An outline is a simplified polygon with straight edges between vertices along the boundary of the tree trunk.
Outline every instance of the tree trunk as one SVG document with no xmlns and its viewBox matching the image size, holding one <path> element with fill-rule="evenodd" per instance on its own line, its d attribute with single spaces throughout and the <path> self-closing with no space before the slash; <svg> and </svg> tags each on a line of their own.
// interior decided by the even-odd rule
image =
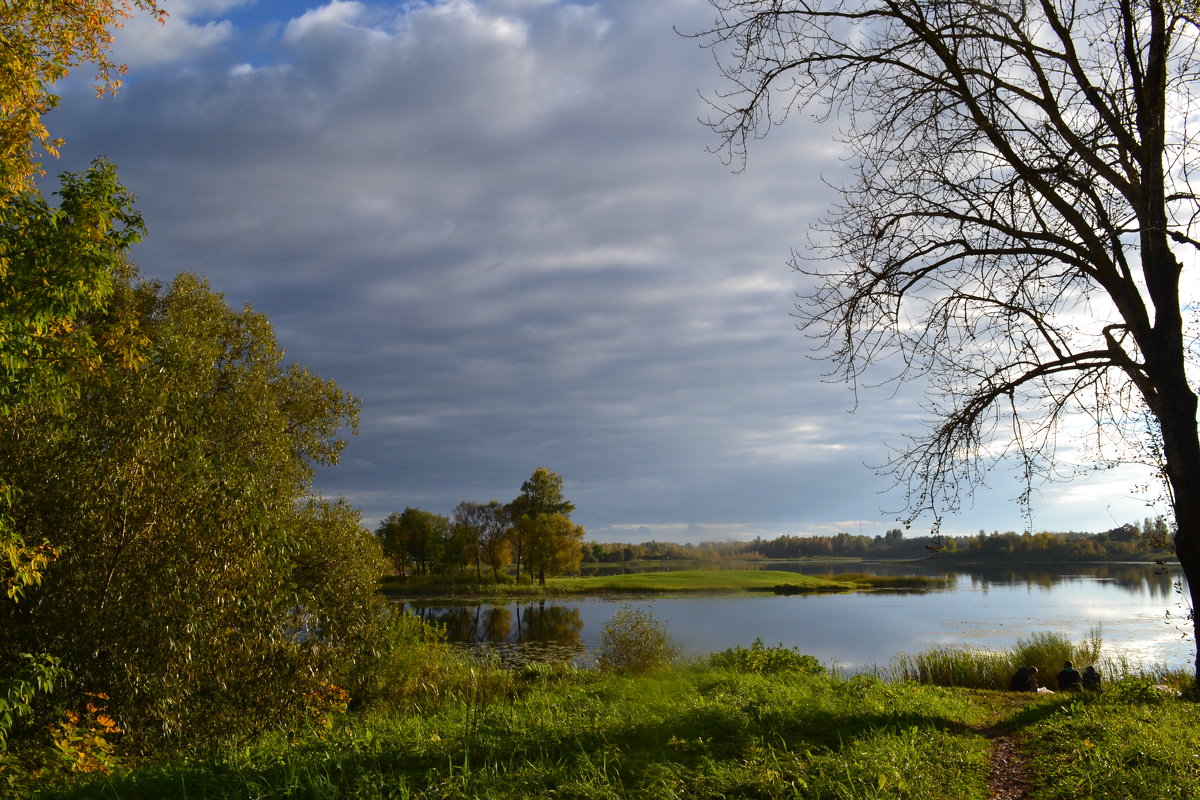
<svg viewBox="0 0 1200 800">
<path fill-rule="evenodd" d="M 1197 396 L 1184 384 L 1183 390 L 1170 394 L 1164 393 L 1164 401 L 1157 410 L 1162 433 L 1165 467 L 1172 494 L 1172 502 L 1176 525 L 1174 544 L 1184 577 L 1188 584 L 1191 607 L 1193 641 L 1197 647 L 1194 666 L 1196 684 L 1200 688 L 1200 622 L 1193 611 L 1200 606 L 1200 437 L 1197 432 Z"/>
</svg>

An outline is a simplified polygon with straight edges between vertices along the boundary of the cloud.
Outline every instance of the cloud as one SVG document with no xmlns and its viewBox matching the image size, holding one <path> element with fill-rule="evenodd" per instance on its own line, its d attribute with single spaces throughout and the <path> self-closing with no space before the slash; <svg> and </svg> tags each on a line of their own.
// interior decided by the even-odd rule
<svg viewBox="0 0 1200 800">
<path fill-rule="evenodd" d="M 69 140 L 64 167 L 77 168 L 99 152 L 113 158 L 147 218 L 151 235 L 135 254 L 144 271 L 159 277 L 190 269 L 205 275 L 237 305 L 248 301 L 271 317 L 288 355 L 363 398 L 363 423 L 340 468 L 322 473 L 318 486 L 361 505 L 369 522 L 410 504 L 445 513 L 461 500 L 511 499 L 539 464 L 561 473 L 580 522 L 598 531 L 672 530 L 685 537 L 818 531 L 845 519 L 878 519 L 876 534 L 892 524 L 882 482 L 866 466 L 887 460 L 885 444 L 917 416 L 917 393 L 880 394 L 847 415 L 853 399 L 842 386 L 825 383 L 790 312 L 803 280 L 784 265 L 792 247 L 804 247 L 804 227 L 834 199 L 820 176 L 836 178 L 841 168 L 831 130 L 799 121 L 760 144 L 746 173 L 734 175 L 706 150 L 715 141 L 697 121 L 707 110 L 698 93 L 717 84 L 710 55 L 673 31 L 703 28 L 712 10 L 703 0 L 622 0 L 590 5 L 548 0 L 446 0 L 398 4 L 361 2 L 176 3 L 162 32 L 131 24 L 118 43 L 133 72 L 120 96 L 96 102 L 81 88 L 68 91 L 50 126 Z"/>
<path fill-rule="evenodd" d="M 207 2 L 200 0 L 174 0 L 160 4 L 169 14 L 167 24 L 160 24 L 152 17 L 136 10 L 119 32 L 113 55 L 119 63 L 135 64 L 140 69 L 160 67 L 166 64 L 187 63 L 215 50 L 230 40 L 235 32 L 234 25 L 227 20 L 194 21 L 198 17 L 203 18 L 226 11 L 248 0 L 230 0 Z"/>
</svg>

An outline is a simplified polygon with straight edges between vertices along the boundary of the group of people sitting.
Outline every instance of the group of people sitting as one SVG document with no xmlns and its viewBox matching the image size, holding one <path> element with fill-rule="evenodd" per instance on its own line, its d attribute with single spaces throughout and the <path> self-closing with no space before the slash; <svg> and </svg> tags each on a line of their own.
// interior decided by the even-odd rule
<svg viewBox="0 0 1200 800">
<path fill-rule="evenodd" d="M 1056 676 L 1057 685 L 1060 691 L 1084 689 L 1093 690 L 1099 689 L 1101 684 L 1101 675 L 1091 664 L 1081 673 L 1073 667 L 1072 662 L 1068 660 Z M 1010 683 L 1010 689 L 1014 691 L 1049 693 L 1049 689 L 1039 686 L 1038 679 L 1038 669 L 1034 666 L 1018 668 Z"/>
</svg>

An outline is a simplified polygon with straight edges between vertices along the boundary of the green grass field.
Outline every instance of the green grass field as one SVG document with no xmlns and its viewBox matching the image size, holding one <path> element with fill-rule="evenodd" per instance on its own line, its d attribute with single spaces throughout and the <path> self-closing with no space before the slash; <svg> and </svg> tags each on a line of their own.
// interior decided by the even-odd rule
<svg viewBox="0 0 1200 800">
<path fill-rule="evenodd" d="M 698 569 L 692 570 L 581 577 L 555 577 L 547 579 L 545 588 L 536 584 L 494 583 L 479 584 L 416 580 L 386 583 L 387 590 L 398 595 L 459 595 L 512 597 L 605 594 L 640 594 L 757 592 L 808 593 L 872 590 L 917 591 L 944 586 L 943 579 L 914 576 L 881 576 L 861 574 L 843 575 L 835 579 L 804 575 L 793 572 L 765 570 L 722 570 Z"/>
<path fill-rule="evenodd" d="M 594 670 L 541 666 L 513 672 L 462 662 L 455 686 L 405 712 L 333 713 L 298 731 L 268 733 L 252 742 L 217 742 L 204 752 L 179 755 L 100 775 L 70 775 L 29 787 L 26 797 L 67 799 L 220 798 L 409 798 L 576 798 L 710 800 L 715 798 L 808 799 L 984 800 L 993 796 L 987 784 L 995 736 L 1012 737 L 1027 768 L 1032 799 L 1039 800 L 1121 798 L 1156 800 L 1191 797 L 1200 781 L 1200 711 L 1194 703 L 1163 693 L 1137 678 L 1117 681 L 1098 694 L 1034 695 L 887 681 L 872 676 L 834 677 L 798 658 L 753 649 L 644 676 L 627 677 Z"/>
</svg>

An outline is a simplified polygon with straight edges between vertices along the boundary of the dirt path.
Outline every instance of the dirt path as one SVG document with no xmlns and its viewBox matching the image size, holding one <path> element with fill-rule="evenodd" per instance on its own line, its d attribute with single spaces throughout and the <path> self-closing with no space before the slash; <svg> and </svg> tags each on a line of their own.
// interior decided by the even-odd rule
<svg viewBox="0 0 1200 800">
<path fill-rule="evenodd" d="M 1025 758 L 1020 752 L 1013 738 L 994 729 L 988 729 L 981 732 L 992 740 L 991 765 L 988 781 L 989 798 L 993 800 L 1024 800 L 1028 795 L 1029 784 Z"/>
<path fill-rule="evenodd" d="M 978 729 L 980 734 L 991 741 L 990 770 L 988 781 L 988 797 L 992 800 L 1024 800 L 1028 797 L 1029 781 L 1027 761 L 1010 730 L 1005 728 L 1001 722 L 995 722 L 991 726 Z M 1003 704 L 1007 709 L 1005 716 L 1027 705 L 1024 696 L 1005 696 Z"/>
</svg>

